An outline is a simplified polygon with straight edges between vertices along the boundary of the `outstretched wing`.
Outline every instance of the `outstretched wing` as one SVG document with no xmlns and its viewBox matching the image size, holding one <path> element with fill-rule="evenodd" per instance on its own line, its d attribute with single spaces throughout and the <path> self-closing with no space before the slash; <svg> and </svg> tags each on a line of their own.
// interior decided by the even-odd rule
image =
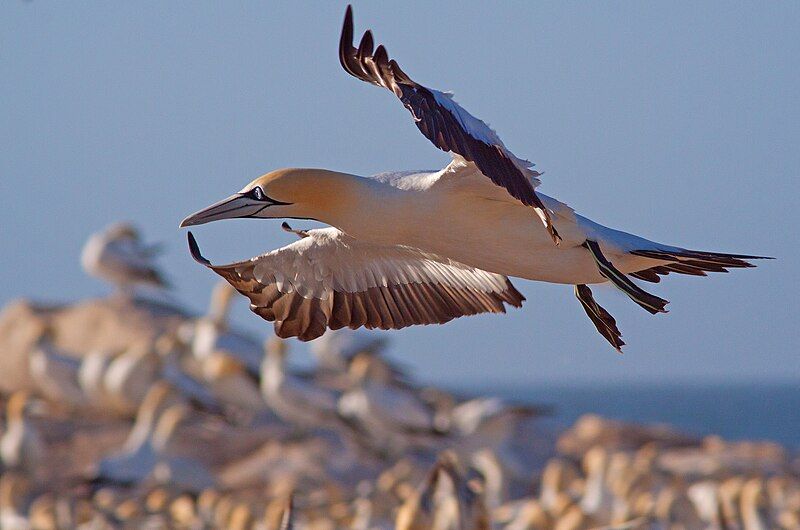
<svg viewBox="0 0 800 530">
<path fill-rule="evenodd" d="M 441 324 L 461 316 L 483 313 L 505 313 L 505 304 L 520 308 L 524 298 L 505 276 L 477 269 L 409 247 L 376 245 L 358 241 L 333 228 L 306 231 L 307 236 L 289 245 L 245 261 L 217 267 L 201 256 L 194 237 L 189 233 L 190 250 L 195 260 L 215 271 L 251 301 L 251 309 L 264 319 L 275 322 L 275 332 L 280 338 L 297 337 L 303 341 L 313 340 L 329 329 L 367 327 L 385 329 L 398 329 L 417 324 Z"/>
<path fill-rule="evenodd" d="M 556 244 L 560 239 L 548 211 L 536 193 L 534 187 L 539 184 L 539 173 L 532 169 L 533 164 L 517 157 L 507 149 L 495 132 L 484 122 L 473 116 L 455 102 L 450 94 L 428 88 L 415 82 L 402 71 L 394 59 L 390 59 L 384 46 L 380 45 L 373 51 L 374 41 L 370 30 L 365 32 L 357 49 L 353 45 L 353 27 L 352 8 L 348 5 L 340 40 L 339 57 L 344 69 L 358 79 L 391 90 L 411 113 L 419 130 L 439 149 L 457 154 L 476 165 L 480 172 L 497 185 L 506 189 L 509 194 L 523 203 L 534 208 Z"/>
</svg>

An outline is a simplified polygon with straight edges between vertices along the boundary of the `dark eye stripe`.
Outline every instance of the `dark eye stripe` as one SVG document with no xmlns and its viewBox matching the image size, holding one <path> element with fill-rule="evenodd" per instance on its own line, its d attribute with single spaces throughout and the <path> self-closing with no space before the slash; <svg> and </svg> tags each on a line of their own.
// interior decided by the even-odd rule
<svg viewBox="0 0 800 530">
<path fill-rule="evenodd" d="M 246 193 L 246 197 L 247 196 L 253 200 L 270 203 L 265 206 L 282 205 L 288 205 L 292 203 L 283 202 L 273 199 L 266 195 L 263 190 L 260 186 L 256 186 Z"/>
</svg>

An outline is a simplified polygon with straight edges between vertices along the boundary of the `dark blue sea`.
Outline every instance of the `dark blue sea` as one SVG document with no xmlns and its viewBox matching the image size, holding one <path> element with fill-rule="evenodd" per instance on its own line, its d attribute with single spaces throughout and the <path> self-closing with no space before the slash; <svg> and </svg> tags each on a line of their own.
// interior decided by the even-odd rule
<svg viewBox="0 0 800 530">
<path fill-rule="evenodd" d="M 594 386 L 578 385 L 558 385 L 514 386 L 502 388 L 470 388 L 470 393 L 497 395 L 515 402 L 552 405 L 554 409 L 554 421 L 560 425 L 568 425 L 581 415 L 587 413 L 596 413 L 606 417 L 641 423 L 668 423 L 685 432 L 698 435 L 717 434 L 729 440 L 773 440 L 794 449 L 800 449 L 800 382 L 775 384 L 660 384 L 656 385 L 634 384 Z"/>
</svg>

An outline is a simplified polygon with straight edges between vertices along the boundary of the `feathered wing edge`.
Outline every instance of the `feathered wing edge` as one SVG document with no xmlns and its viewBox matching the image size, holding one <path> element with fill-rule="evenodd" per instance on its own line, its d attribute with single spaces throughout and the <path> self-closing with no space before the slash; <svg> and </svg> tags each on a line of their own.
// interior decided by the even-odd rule
<svg viewBox="0 0 800 530">
<path fill-rule="evenodd" d="M 227 265 L 215 266 L 202 256 L 194 236 L 189 231 L 188 240 L 191 254 L 197 262 L 212 269 L 251 301 L 251 310 L 266 320 L 274 322 L 275 332 L 280 338 L 296 337 L 302 341 L 312 340 L 324 334 L 327 329 L 356 328 L 400 329 L 412 325 L 442 324 L 459 317 L 484 313 L 506 313 L 505 305 L 520 308 L 525 298 L 506 277 L 503 291 L 483 291 L 438 283 L 406 283 L 372 287 L 360 292 L 330 291 L 328 298 L 304 297 L 293 290 L 284 293 L 275 282 L 254 278 L 251 267 L 254 260 Z"/>
<path fill-rule="evenodd" d="M 553 224 L 550 213 L 534 190 L 540 173 L 532 169 L 532 164 L 513 155 L 490 127 L 457 104 L 449 94 L 426 87 L 412 80 L 388 54 L 383 44 L 374 49 L 374 40 L 370 30 L 365 32 L 357 48 L 353 46 L 354 29 L 352 7 L 348 5 L 339 42 L 339 56 L 342 67 L 349 74 L 365 82 L 388 89 L 394 93 L 411 113 L 420 132 L 441 150 L 457 154 L 476 165 L 480 171 L 494 183 L 506 189 L 509 194 L 524 204 L 533 207 L 555 244 L 560 242 L 561 238 Z"/>
</svg>

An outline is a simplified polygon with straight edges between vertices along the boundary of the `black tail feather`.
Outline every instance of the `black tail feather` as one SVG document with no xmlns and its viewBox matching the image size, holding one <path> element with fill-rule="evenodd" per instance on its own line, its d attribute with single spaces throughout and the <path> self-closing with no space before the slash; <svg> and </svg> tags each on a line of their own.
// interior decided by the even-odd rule
<svg viewBox="0 0 800 530">
<path fill-rule="evenodd" d="M 659 275 L 663 276 L 673 273 L 701 276 L 706 276 L 706 272 L 714 272 L 727 273 L 729 268 L 752 268 L 756 266 L 746 260 L 775 259 L 768 257 L 762 256 L 716 253 L 687 250 L 670 251 L 666 250 L 635 250 L 630 254 L 657 260 L 669 262 L 664 264 L 647 268 L 630 274 L 636 278 L 655 283 L 660 281 Z"/>
<path fill-rule="evenodd" d="M 589 250 L 597 263 L 600 273 L 636 303 L 652 314 L 661 313 L 667 313 L 665 306 L 670 302 L 645 291 L 632 282 L 626 275 L 614 267 L 612 263 L 603 255 L 597 242 L 590 240 L 586 240 L 583 246 Z"/>
</svg>

